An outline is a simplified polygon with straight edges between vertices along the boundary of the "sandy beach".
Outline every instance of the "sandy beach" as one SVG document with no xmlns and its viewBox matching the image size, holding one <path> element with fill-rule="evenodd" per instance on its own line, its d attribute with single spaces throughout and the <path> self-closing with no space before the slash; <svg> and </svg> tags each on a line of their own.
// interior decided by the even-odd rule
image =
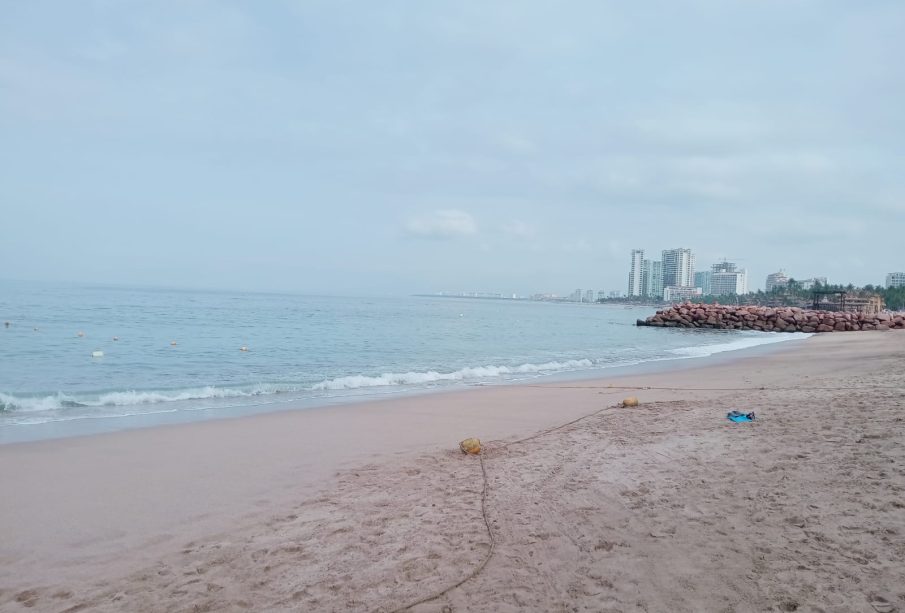
<svg viewBox="0 0 905 613">
<path fill-rule="evenodd" d="M 767 355 L 731 356 L 697 366 L 691 359 L 668 371 L 562 383 L 498 387 L 57 440 L 0 446 L 0 611 L 577 611 L 905 611 L 905 332 L 832 333 L 774 347 Z M 486 442 L 482 456 L 463 456 L 456 444 L 471 435 Z M 724 418 L 728 410 L 756 411 L 756 422 L 735 424 Z M 639 408 L 617 407 L 625 396 L 638 396 Z"/>
</svg>

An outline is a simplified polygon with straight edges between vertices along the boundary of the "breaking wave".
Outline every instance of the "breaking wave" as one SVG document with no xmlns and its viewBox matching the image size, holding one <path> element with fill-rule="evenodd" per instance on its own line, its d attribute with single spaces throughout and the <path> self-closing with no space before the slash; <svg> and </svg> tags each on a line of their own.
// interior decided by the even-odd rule
<svg viewBox="0 0 905 613">
<path fill-rule="evenodd" d="M 707 357 L 713 354 L 744 349 L 767 344 L 771 344 L 806 338 L 813 335 L 806 333 L 794 333 L 784 334 L 769 332 L 754 332 L 741 338 L 737 338 L 725 343 L 697 346 L 684 347 L 670 350 L 673 355 L 689 358 Z"/>
<path fill-rule="evenodd" d="M 507 375 L 530 374 L 542 374 L 590 368 L 595 365 L 590 359 L 560 361 L 540 364 L 524 364 L 516 367 L 494 366 L 467 367 L 456 371 L 443 373 L 435 371 L 396 373 L 386 373 L 379 376 L 368 376 L 358 375 L 341 377 L 324 381 L 315 385 L 311 389 L 315 391 L 353 389 L 400 385 L 421 385 L 438 382 L 450 382 L 502 377 Z"/>
<path fill-rule="evenodd" d="M 244 398 L 290 392 L 304 389 L 294 386 L 256 386 L 248 389 L 210 386 L 180 390 L 164 391 L 116 391 L 94 395 L 72 396 L 60 393 L 44 396 L 27 396 L 21 397 L 0 393 L 0 411 L 22 411 L 27 412 L 48 411 L 75 408 L 123 406 L 210 399 Z"/>
</svg>

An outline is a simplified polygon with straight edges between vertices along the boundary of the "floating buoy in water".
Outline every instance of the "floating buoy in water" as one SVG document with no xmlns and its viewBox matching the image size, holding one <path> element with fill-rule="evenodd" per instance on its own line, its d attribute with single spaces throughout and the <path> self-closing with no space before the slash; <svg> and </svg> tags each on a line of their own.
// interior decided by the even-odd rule
<svg viewBox="0 0 905 613">
<path fill-rule="evenodd" d="M 480 454 L 481 450 L 481 443 L 479 439 L 475 438 L 469 438 L 460 442 L 460 448 L 463 453 L 475 455 Z"/>
<path fill-rule="evenodd" d="M 622 402 L 622 407 L 635 407 L 639 406 L 639 401 L 637 397 L 627 397 Z"/>
<path fill-rule="evenodd" d="M 9 321 L 5 321 L 4 324 L 5 327 L 8 328 L 10 327 L 11 323 Z"/>
<path fill-rule="evenodd" d="M 112 339 L 114 341 L 118 341 L 118 336 L 113 336 Z"/>
<path fill-rule="evenodd" d="M 170 342 L 171 347 L 172 346 L 176 346 L 177 344 L 178 343 L 174 340 Z"/>
<path fill-rule="evenodd" d="M 244 345 L 241 348 L 240 346 L 240 351 L 244 352 L 248 352 L 248 347 Z"/>
<path fill-rule="evenodd" d="M 80 338 L 85 336 L 85 333 L 83 331 L 79 331 L 77 334 L 78 338 L 79 336 Z"/>
<path fill-rule="evenodd" d="M 96 350 L 92 352 L 92 357 L 97 358 L 103 357 L 104 355 L 103 351 Z"/>
<path fill-rule="evenodd" d="M 36 326 L 35 328 L 34 326 L 33 331 L 37 332 L 39 330 Z"/>
</svg>

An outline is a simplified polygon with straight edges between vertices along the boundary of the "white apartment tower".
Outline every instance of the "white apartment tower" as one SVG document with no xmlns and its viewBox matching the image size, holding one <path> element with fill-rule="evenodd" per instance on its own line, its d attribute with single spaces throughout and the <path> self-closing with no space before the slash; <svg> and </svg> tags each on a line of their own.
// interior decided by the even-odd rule
<svg viewBox="0 0 905 613">
<path fill-rule="evenodd" d="M 896 288 L 905 287 L 905 272 L 894 272 L 886 274 L 886 288 Z"/>
<path fill-rule="evenodd" d="M 659 300 L 663 299 L 664 284 L 663 283 L 663 267 L 661 261 L 652 261 L 650 268 L 650 278 L 648 296 Z"/>
<path fill-rule="evenodd" d="M 695 259 L 693 254 L 690 249 L 682 248 L 667 250 L 662 251 L 662 278 L 663 287 L 690 287 L 694 286 L 694 267 Z"/>
<path fill-rule="evenodd" d="M 631 264 L 628 288 L 628 297 L 638 297 L 642 296 L 642 273 L 644 257 L 644 249 L 633 249 L 631 252 Z"/>
<path fill-rule="evenodd" d="M 738 270 L 734 263 L 726 261 L 713 265 L 710 275 L 710 295 L 717 296 L 741 295 L 747 293 L 747 274 L 745 269 Z"/>
<path fill-rule="evenodd" d="M 650 296 L 651 272 L 651 261 L 646 259 L 642 260 L 642 271 L 641 294 L 642 296 L 646 297 Z"/>
<path fill-rule="evenodd" d="M 770 292 L 777 288 L 784 287 L 788 284 L 789 278 L 781 269 L 779 272 L 769 274 L 766 279 L 766 292 Z"/>
</svg>

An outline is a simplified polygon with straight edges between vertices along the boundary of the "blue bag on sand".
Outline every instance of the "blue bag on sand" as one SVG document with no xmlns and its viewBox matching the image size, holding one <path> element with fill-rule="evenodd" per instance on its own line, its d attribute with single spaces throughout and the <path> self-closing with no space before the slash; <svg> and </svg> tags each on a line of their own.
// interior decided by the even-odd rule
<svg viewBox="0 0 905 613">
<path fill-rule="evenodd" d="M 727 418 L 732 421 L 737 423 L 755 421 L 755 412 L 750 412 L 746 414 L 736 410 L 732 410 L 727 414 Z"/>
</svg>

